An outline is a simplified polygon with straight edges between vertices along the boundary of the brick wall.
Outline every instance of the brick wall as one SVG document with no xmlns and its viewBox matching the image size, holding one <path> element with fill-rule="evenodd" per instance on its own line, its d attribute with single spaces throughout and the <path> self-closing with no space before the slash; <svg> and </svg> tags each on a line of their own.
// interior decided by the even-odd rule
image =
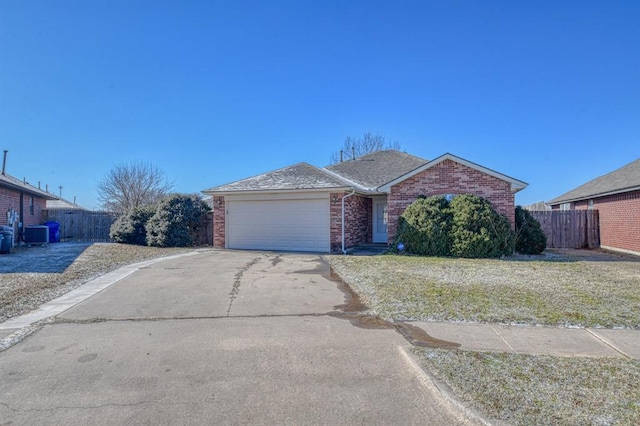
<svg viewBox="0 0 640 426">
<path fill-rule="evenodd" d="M 341 234 L 342 230 L 341 226 L 342 222 L 342 216 L 341 201 L 345 193 L 330 193 L 330 248 L 331 252 L 341 252 Z"/>
<path fill-rule="evenodd" d="M 388 197 L 388 221 L 389 243 L 392 243 L 396 232 L 398 218 L 403 213 L 407 206 L 417 199 L 419 195 L 429 196 L 447 194 L 471 194 L 483 197 L 490 201 L 497 212 L 506 216 L 515 227 L 515 197 L 511 189 L 510 183 L 486 174 L 458 163 L 451 160 L 446 160 L 392 187 Z"/>
<path fill-rule="evenodd" d="M 33 214 L 31 214 L 30 207 L 30 200 L 32 196 L 28 194 L 24 194 L 23 199 L 23 216 L 18 219 L 23 222 L 23 226 L 27 226 L 38 225 L 44 222 L 44 211 L 46 208 L 46 200 L 39 197 L 33 197 Z M 4 226 L 8 225 L 7 212 L 13 210 L 20 216 L 20 192 L 5 188 L 0 188 L 0 225 Z M 18 223 L 14 223 L 14 240 L 17 244 L 19 240 L 18 231 Z"/>
<path fill-rule="evenodd" d="M 600 244 L 603 246 L 636 252 L 640 254 L 640 191 L 634 191 L 629 193 L 612 195 L 593 199 L 593 209 L 600 211 L 599 212 Z M 588 200 L 580 200 L 571 203 L 570 210 L 584 210 L 588 209 Z M 553 205 L 552 210 L 560 210 L 560 205 Z"/>
<path fill-rule="evenodd" d="M 40 198 L 34 197 L 34 214 L 32 215 L 30 214 L 29 205 L 29 196 L 25 194 L 24 201 L 24 226 L 38 225 L 44 222 L 45 217 L 44 212 L 46 209 L 46 200 Z M 6 214 L 5 217 L 6 220 Z"/>
<path fill-rule="evenodd" d="M 219 248 L 225 248 L 225 213 L 226 209 L 225 204 L 225 200 L 224 196 L 214 196 L 213 199 L 213 246 Z"/>
<path fill-rule="evenodd" d="M 10 190 L 6 188 L 0 188 L 0 225 L 7 225 L 7 212 L 12 209 L 19 213 L 20 209 L 20 192 Z"/>
<path fill-rule="evenodd" d="M 587 210 L 588 208 L 588 201 L 586 200 L 583 200 L 572 203 L 571 204 L 570 209 L 573 210 Z"/>
<path fill-rule="evenodd" d="M 602 246 L 632 251 L 640 254 L 640 190 L 627 193 L 608 196 L 594 199 L 594 209 L 599 210 L 600 232 L 600 242 Z"/>
<path fill-rule="evenodd" d="M 371 243 L 372 239 L 372 199 L 370 198 L 355 195 L 345 199 L 345 247 L 352 247 L 361 244 Z"/>
<path fill-rule="evenodd" d="M 372 199 L 358 195 L 352 195 L 345 199 L 345 248 L 349 248 L 361 244 L 371 243 L 372 239 Z M 332 252 L 341 252 L 342 248 L 342 198 L 349 193 L 330 193 L 330 243 Z"/>
</svg>

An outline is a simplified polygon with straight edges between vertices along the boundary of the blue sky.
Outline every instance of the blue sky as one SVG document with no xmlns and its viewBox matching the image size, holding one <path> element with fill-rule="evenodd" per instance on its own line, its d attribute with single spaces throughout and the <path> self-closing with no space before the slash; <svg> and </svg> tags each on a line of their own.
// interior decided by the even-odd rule
<svg viewBox="0 0 640 426">
<path fill-rule="evenodd" d="M 530 183 L 515 199 L 520 205 L 550 199 L 640 157 L 640 1 L 362 1 L 350 0 L 296 1 L 0 0 L 0 148 L 9 150 L 7 172 L 59 193 L 89 208 L 97 208 L 96 183 L 114 164 L 136 160 L 148 161 L 162 169 L 178 191 L 190 193 L 302 161 L 323 167 L 348 136 L 359 136 L 368 131 L 383 134 L 411 154 L 430 159 L 448 152 Z"/>
</svg>

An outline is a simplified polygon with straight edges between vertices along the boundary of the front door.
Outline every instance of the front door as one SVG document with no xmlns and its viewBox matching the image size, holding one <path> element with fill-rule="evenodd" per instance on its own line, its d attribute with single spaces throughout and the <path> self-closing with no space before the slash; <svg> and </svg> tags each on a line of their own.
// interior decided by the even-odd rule
<svg viewBox="0 0 640 426">
<path fill-rule="evenodd" d="M 379 200 L 381 201 L 373 200 L 373 243 L 388 243 L 387 220 L 387 205 L 386 200 Z"/>
</svg>

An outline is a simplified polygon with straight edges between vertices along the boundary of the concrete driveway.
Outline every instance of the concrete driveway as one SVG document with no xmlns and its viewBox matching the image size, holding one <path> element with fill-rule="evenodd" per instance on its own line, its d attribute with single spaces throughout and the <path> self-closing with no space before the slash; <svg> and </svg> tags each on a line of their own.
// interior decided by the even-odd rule
<svg viewBox="0 0 640 426">
<path fill-rule="evenodd" d="M 139 424 L 143 425 L 204 424 L 472 424 L 481 422 L 442 393 L 413 362 L 408 342 L 393 329 L 358 328 L 335 312 L 346 296 L 330 278 L 328 267 L 319 256 L 254 252 L 210 251 L 157 263 L 141 269 L 58 316 L 57 321 L 0 354 L 0 425 L 19 424 Z"/>
</svg>

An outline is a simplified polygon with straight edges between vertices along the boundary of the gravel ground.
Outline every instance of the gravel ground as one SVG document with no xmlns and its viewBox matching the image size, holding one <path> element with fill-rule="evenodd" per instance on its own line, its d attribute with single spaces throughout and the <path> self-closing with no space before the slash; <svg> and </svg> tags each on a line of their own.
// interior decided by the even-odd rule
<svg viewBox="0 0 640 426">
<path fill-rule="evenodd" d="M 161 248 L 105 243 L 58 243 L 17 249 L 10 254 L 0 256 L 0 322 L 12 317 L 26 313 L 51 300 L 99 276 L 125 265 L 194 250 L 190 248 Z"/>
<path fill-rule="evenodd" d="M 574 326 L 640 328 L 640 262 L 637 258 L 594 251 L 553 251 L 540 256 L 517 256 L 503 260 L 428 258 L 389 255 L 369 257 L 335 256 L 327 257 L 333 268 L 352 288 L 370 308 L 370 313 L 390 319 L 450 320 L 480 322 L 544 324 L 558 326 Z M 606 358 L 561 357 L 414 348 L 426 370 L 449 385 L 455 394 L 489 416 L 516 425 L 640 425 L 640 361 Z"/>
</svg>

